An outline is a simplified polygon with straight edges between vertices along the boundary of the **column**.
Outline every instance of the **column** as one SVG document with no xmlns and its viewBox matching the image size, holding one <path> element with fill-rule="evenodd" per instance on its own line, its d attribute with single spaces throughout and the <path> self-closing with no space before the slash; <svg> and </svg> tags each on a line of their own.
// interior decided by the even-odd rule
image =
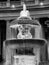
<svg viewBox="0 0 49 65">
<path fill-rule="evenodd" d="M 48 51 L 48 61 L 49 59 L 49 39 L 48 37 L 48 42 L 47 46 L 48 48 L 47 47 Z"/>
<path fill-rule="evenodd" d="M 46 61 L 46 43 L 45 45 L 41 47 L 40 52 L 40 57 L 41 61 Z"/>
<path fill-rule="evenodd" d="M 1 28 L 0 30 L 0 56 L 1 54 Z"/>
<path fill-rule="evenodd" d="M 47 21 L 45 21 L 45 22 L 47 26 L 46 38 L 47 38 L 47 47 L 48 59 L 49 61 L 49 23 L 48 25 L 49 21 L 49 20 Z"/>
<path fill-rule="evenodd" d="M 10 24 L 9 20 L 7 20 L 6 25 L 6 40 L 9 39 L 11 39 L 11 33 Z"/>
</svg>

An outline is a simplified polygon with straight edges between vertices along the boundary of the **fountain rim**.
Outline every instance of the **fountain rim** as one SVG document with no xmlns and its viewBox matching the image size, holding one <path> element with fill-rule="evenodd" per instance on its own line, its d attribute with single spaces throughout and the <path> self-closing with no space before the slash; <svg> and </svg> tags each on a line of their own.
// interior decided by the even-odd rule
<svg viewBox="0 0 49 65">
<path fill-rule="evenodd" d="M 15 29 L 19 27 L 20 26 L 27 25 L 32 28 L 33 27 L 37 28 L 35 27 L 41 27 L 41 25 L 37 25 L 29 24 L 14 24 L 9 26 L 11 27 L 9 28 L 15 28 Z"/>
<path fill-rule="evenodd" d="M 45 44 L 46 43 L 47 45 L 47 40 L 42 38 L 38 38 L 40 39 L 36 38 L 28 39 L 22 39 L 12 38 L 10 39 L 5 40 L 5 43 L 7 41 L 11 41 L 9 42 L 14 41 L 19 41 L 17 42 L 22 41 L 23 42 L 24 41 L 28 41 L 29 43 L 29 40 L 33 42 L 34 41 L 44 42 L 42 43 Z"/>
</svg>

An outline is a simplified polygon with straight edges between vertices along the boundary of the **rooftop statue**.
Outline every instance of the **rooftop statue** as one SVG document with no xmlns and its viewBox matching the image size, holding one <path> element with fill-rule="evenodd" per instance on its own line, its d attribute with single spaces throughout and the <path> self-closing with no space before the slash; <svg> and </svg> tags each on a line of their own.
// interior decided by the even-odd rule
<svg viewBox="0 0 49 65">
<path fill-rule="evenodd" d="M 24 2 L 23 5 L 23 9 L 20 13 L 20 17 L 18 17 L 18 19 L 23 17 L 27 17 L 27 18 L 31 19 L 30 14 L 28 10 L 26 10 L 26 6 Z"/>
</svg>

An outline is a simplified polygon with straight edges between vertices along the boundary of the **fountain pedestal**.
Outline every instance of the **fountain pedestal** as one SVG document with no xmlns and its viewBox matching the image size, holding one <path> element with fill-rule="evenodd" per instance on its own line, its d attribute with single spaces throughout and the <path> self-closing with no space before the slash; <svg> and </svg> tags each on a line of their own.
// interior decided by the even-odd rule
<svg viewBox="0 0 49 65">
<path fill-rule="evenodd" d="M 33 58 L 36 57 L 36 59 L 35 60 L 37 60 L 35 61 L 36 63 L 39 64 L 40 61 L 40 48 L 41 48 L 41 46 L 43 46 L 45 43 L 43 40 L 39 40 L 39 39 L 12 39 L 12 40 L 7 40 L 5 41 L 5 51 L 4 52 L 5 52 L 5 55 L 4 55 L 7 63 L 12 64 L 12 58 L 15 56 L 17 57 L 17 56 L 19 57 L 20 56 L 20 57 L 23 57 L 23 54 L 25 56 L 28 55 L 27 57 L 29 58 L 30 57 L 32 56 Z M 28 49 L 30 50 L 31 49 L 33 48 L 33 50 L 31 51 L 31 55 L 30 52 L 27 55 L 26 50 L 28 51 Z M 32 54 L 33 52 L 35 55 Z M 22 53 L 20 53 L 20 50 Z M 21 49 L 22 49 L 22 52 Z M 25 50 L 25 49 L 27 49 Z M 33 60 L 34 61 L 34 60 Z M 36 61 L 37 61 L 37 62 Z"/>
</svg>

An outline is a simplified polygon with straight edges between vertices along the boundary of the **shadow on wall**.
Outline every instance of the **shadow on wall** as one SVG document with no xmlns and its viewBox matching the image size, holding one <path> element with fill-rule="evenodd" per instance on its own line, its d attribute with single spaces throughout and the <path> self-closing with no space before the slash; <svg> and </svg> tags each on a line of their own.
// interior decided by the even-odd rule
<svg viewBox="0 0 49 65">
<path fill-rule="evenodd" d="M 49 65 L 49 61 L 43 61 L 45 62 L 40 62 L 39 65 Z"/>
<path fill-rule="evenodd" d="M 2 56 L 2 54 L 3 42 L 6 38 L 6 21 L 4 20 L 0 20 L 0 63 L 3 59 Z"/>
</svg>

